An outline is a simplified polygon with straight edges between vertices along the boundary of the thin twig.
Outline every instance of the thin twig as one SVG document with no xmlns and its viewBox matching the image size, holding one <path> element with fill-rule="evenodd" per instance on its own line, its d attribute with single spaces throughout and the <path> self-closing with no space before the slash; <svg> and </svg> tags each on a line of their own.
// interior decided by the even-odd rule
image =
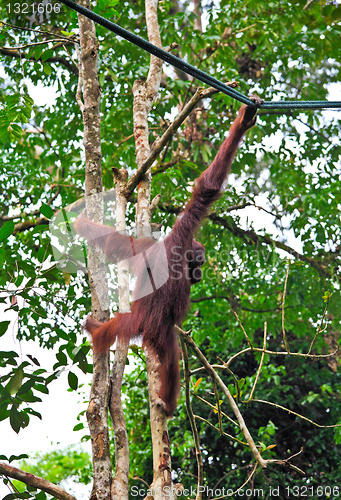
<svg viewBox="0 0 341 500">
<path fill-rule="evenodd" d="M 3 46 L 0 48 L 7 50 L 21 50 L 30 47 L 34 46 L 47 44 L 53 42 L 64 42 L 64 39 L 58 39 L 54 40 L 47 40 L 38 42 L 34 42 L 20 46 L 10 47 Z"/>
<path fill-rule="evenodd" d="M 320 333 L 322 333 L 325 329 L 327 327 L 323 328 L 322 329 L 324 319 L 328 308 L 329 302 L 329 297 L 326 302 L 326 304 L 323 313 L 320 326 L 318 327 L 315 335 L 310 345 L 310 347 L 308 353 L 309 354 L 310 354 L 316 339 Z"/>
<path fill-rule="evenodd" d="M 238 421 L 241 432 L 242 431 L 251 451 L 259 465 L 263 468 L 267 468 L 270 463 L 281 465 L 286 465 L 298 472 L 305 474 L 302 470 L 297 467 L 292 465 L 286 461 L 275 459 L 267 460 L 262 457 L 246 425 L 242 415 L 237 405 L 228 388 L 224 383 L 215 370 L 205 357 L 193 340 L 189 335 L 189 332 L 185 332 L 177 326 L 175 327 L 179 334 L 192 349 L 209 374 L 216 382 L 219 387 L 220 387 L 227 398 L 232 409 Z M 325 426 L 317 424 L 311 420 L 305 417 L 279 405 L 265 401 L 256 399 L 251 400 L 253 401 L 268 404 L 280 408 L 308 421 L 318 427 L 331 428 L 341 426 L 341 424 L 337 424 Z M 259 349 L 259 351 L 266 352 L 266 349 Z M 285 355 L 289 355 L 287 351 Z"/>
<path fill-rule="evenodd" d="M 284 344 L 288 353 L 290 353 L 290 351 L 286 336 L 285 327 L 285 315 L 284 310 L 286 293 L 287 289 L 287 284 L 289 273 L 291 262 L 288 258 L 288 263 L 285 280 L 282 301 L 282 328 L 283 338 Z"/>
<path fill-rule="evenodd" d="M 250 395 L 246 402 L 246 403 L 252 400 L 253 396 L 261 371 L 264 358 L 265 354 L 266 343 L 267 331 L 267 322 L 264 323 L 264 328 L 263 347 L 263 351 L 261 357 L 260 363 L 257 371 L 254 383 L 251 390 Z"/>
<path fill-rule="evenodd" d="M 130 197 L 135 188 L 149 168 L 151 166 L 177 129 L 179 128 L 198 102 L 202 99 L 207 98 L 218 92 L 216 89 L 212 88 L 205 89 L 199 87 L 194 95 L 175 119 L 162 136 L 153 143 L 153 147 L 150 155 L 149 156 L 140 167 L 132 176 L 126 186 L 126 196 Z M 226 84 L 233 88 L 237 86 L 237 82 L 230 82 Z"/>
<path fill-rule="evenodd" d="M 194 418 L 203 422 L 208 425 L 212 428 L 218 432 L 220 432 L 220 430 L 213 424 L 208 420 L 198 415 L 194 415 Z M 221 435 L 223 435 L 236 442 L 245 446 L 249 446 L 247 442 L 242 441 L 235 437 L 223 431 L 222 431 Z"/>
<path fill-rule="evenodd" d="M 216 409 L 214 405 L 209 402 L 197 394 L 196 393 L 192 393 L 195 397 L 208 406 L 212 409 L 214 410 Z M 223 416 L 227 419 L 233 424 L 237 427 L 240 425 L 225 413 L 222 410 L 222 416 Z M 204 370 L 204 367 L 203 368 Z"/>
<path fill-rule="evenodd" d="M 233 312 L 243 332 L 246 338 L 251 349 L 253 349 L 252 343 L 245 330 L 235 310 L 232 309 Z"/>
<path fill-rule="evenodd" d="M 196 455 L 198 474 L 197 489 L 197 493 L 196 500 L 201 500 L 202 496 L 203 476 L 203 462 L 201 454 L 201 450 L 199 434 L 195 421 L 195 416 L 194 416 L 190 398 L 190 372 L 188 354 L 187 347 L 182 337 L 180 337 L 181 348 L 183 354 L 184 376 L 185 385 L 186 407 L 187 412 L 190 423 L 193 436 L 194 440 Z"/>
<path fill-rule="evenodd" d="M 248 347 L 240 351 L 234 355 L 230 357 L 228 361 L 222 365 L 211 364 L 212 368 L 224 370 L 231 364 L 231 362 L 241 355 L 251 351 L 263 353 L 277 356 L 280 355 L 289 356 L 287 355 L 293 356 L 313 359 L 326 358 L 330 357 L 335 356 L 339 350 L 338 348 L 331 353 L 327 354 L 322 354 L 318 355 L 305 353 L 293 352 L 288 353 L 287 351 L 273 351 L 266 349 L 264 350 L 260 348 L 252 348 Z M 192 370 L 191 374 L 196 374 L 206 369 L 203 366 Z"/>
<path fill-rule="evenodd" d="M 238 421 L 240 429 L 243 433 L 245 438 L 248 443 L 253 455 L 262 468 L 266 468 L 266 460 L 263 459 L 247 427 L 243 417 L 237 405 L 228 388 L 224 383 L 217 373 L 212 367 L 206 358 L 189 335 L 178 327 L 176 327 L 177 330 L 194 352 L 206 369 L 207 371 L 220 387 L 227 398 L 232 409 Z"/>
<path fill-rule="evenodd" d="M 317 270 L 321 276 L 332 277 L 333 275 L 333 271 L 329 263 L 321 261 L 298 252 L 284 243 L 272 238 L 267 235 L 260 235 L 251 229 L 245 230 L 239 227 L 231 218 L 227 219 L 216 214 L 216 212 L 211 212 L 208 218 L 216 224 L 218 224 L 225 228 L 237 237 L 241 238 L 249 244 L 255 245 L 264 244 L 278 248 L 293 256 L 297 259 L 308 264 Z M 335 277 L 341 281 L 341 277 L 337 275 Z"/>
<path fill-rule="evenodd" d="M 267 404 L 271 406 L 273 406 L 288 412 L 290 414 L 292 414 L 302 419 L 307 421 L 317 427 L 322 428 L 333 428 L 341 426 L 341 422 L 340 424 L 326 425 L 321 425 L 298 413 L 283 406 L 276 403 L 271 402 L 263 400 L 255 399 L 251 401 Z"/>
<path fill-rule="evenodd" d="M 47 31 L 43 31 L 26 27 L 21 27 L 7 23 L 1 20 L 0 25 L 5 25 L 13 29 L 15 29 L 23 31 L 28 31 L 32 32 L 36 34 L 48 35 L 52 37 L 56 37 L 56 33 Z M 76 36 L 69 37 L 58 34 L 58 38 L 71 43 L 73 43 L 77 40 L 72 39 Z M 49 40 L 52 41 L 54 40 Z"/>
<path fill-rule="evenodd" d="M 233 495 L 235 495 L 240 491 L 241 491 L 244 486 L 248 483 L 256 471 L 258 466 L 258 463 L 256 463 L 251 473 L 246 480 L 238 489 L 233 492 L 223 496 L 217 497 L 211 500 L 221 500 L 225 498 L 230 497 Z"/>
<path fill-rule="evenodd" d="M 315 359 L 322 358 L 326 358 L 334 356 L 338 351 L 338 347 L 333 353 L 325 354 L 317 354 L 319 355 L 305 353 L 293 352 L 288 353 L 287 351 L 273 351 L 266 349 L 264 350 L 260 348 L 256 348 L 254 347 L 252 348 L 246 348 L 233 356 L 226 362 L 226 366 L 225 367 L 229 366 L 232 360 L 233 360 L 241 354 L 242 354 L 249 351 L 262 352 L 266 354 L 277 355 L 275 356 L 282 355 L 287 355 L 299 357 Z"/>
<path fill-rule="evenodd" d="M 222 423 L 222 419 L 221 408 L 219 398 L 219 394 L 218 394 L 216 382 L 215 382 L 213 378 L 212 380 L 214 391 L 215 396 L 217 404 L 217 408 L 219 427 L 219 431 L 222 436 L 223 434 Z"/>
</svg>

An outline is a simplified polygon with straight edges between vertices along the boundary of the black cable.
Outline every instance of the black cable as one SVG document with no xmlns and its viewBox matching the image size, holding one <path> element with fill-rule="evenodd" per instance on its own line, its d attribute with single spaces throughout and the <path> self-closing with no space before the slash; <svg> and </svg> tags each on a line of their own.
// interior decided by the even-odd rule
<svg viewBox="0 0 341 500">
<path fill-rule="evenodd" d="M 62 3 L 88 18 L 146 51 L 186 73 L 243 103 L 253 107 L 255 106 L 251 99 L 220 81 L 177 57 L 156 46 L 99 15 L 71 0 L 58 0 Z M 260 108 L 275 109 L 291 109 L 308 108 L 312 109 L 327 108 L 341 108 L 341 101 L 264 101 Z"/>
</svg>

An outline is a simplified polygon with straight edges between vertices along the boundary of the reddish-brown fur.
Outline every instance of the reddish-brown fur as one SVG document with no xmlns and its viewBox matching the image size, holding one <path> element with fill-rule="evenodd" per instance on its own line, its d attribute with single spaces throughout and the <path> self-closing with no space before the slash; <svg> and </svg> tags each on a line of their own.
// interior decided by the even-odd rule
<svg viewBox="0 0 341 500">
<path fill-rule="evenodd" d="M 148 347 L 158 356 L 161 366 L 161 385 L 160 396 L 164 403 L 167 415 L 172 416 L 175 410 L 180 389 L 179 358 L 179 349 L 174 325 L 181 323 L 189 306 L 190 285 L 201 280 L 200 266 L 204 263 L 204 246 L 194 240 L 194 233 L 207 213 L 211 205 L 219 198 L 222 185 L 230 171 L 231 164 L 243 135 L 256 122 L 256 111 L 262 101 L 253 97 L 256 107 L 243 106 L 231 127 L 228 137 L 224 141 L 211 165 L 197 179 L 191 198 L 183 213 L 177 220 L 171 232 L 164 241 L 168 262 L 169 277 L 161 288 L 153 288 L 153 293 L 148 292 L 148 287 L 153 280 L 150 275 L 155 276 L 165 272 L 164 263 L 157 256 L 158 244 L 150 239 L 134 239 L 126 235 L 121 235 L 112 228 L 95 223 L 82 217 L 76 219 L 75 226 L 78 233 L 105 250 L 106 258 L 113 262 L 135 256 L 134 271 L 139 272 L 133 297 L 140 297 L 132 302 L 130 313 L 118 313 L 108 322 L 101 324 L 88 317 L 85 326 L 92 336 L 94 351 L 105 352 L 116 339 L 126 342 L 139 335 L 143 335 L 143 345 Z M 153 262 L 152 274 L 145 266 L 147 254 L 149 262 Z"/>
</svg>

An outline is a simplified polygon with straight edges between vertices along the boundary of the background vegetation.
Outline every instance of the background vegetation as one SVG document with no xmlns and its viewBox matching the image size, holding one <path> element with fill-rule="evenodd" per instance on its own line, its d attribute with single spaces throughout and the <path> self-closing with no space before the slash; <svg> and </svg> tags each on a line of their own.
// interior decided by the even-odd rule
<svg viewBox="0 0 341 500">
<path fill-rule="evenodd" d="M 205 244 L 208 254 L 203 281 L 192 289 L 192 306 L 183 329 L 192 329 L 192 336 L 211 363 L 227 359 L 248 345 L 234 310 L 254 346 L 262 347 L 264 322 L 268 324 L 267 348 L 284 352 L 282 314 L 284 284 L 290 258 L 284 311 L 286 335 L 291 352 L 307 353 L 319 328 L 320 332 L 312 347 L 312 354 L 329 354 L 338 347 L 340 327 L 340 199 L 340 111 L 260 111 L 257 124 L 249 133 L 237 156 L 226 191 L 196 238 Z M 36 357 L 21 359 L 20 353 L 1 348 L 0 420 L 9 418 L 15 433 L 38 417 L 35 404 L 63 370 L 68 370 L 70 388 L 77 392 L 79 371 L 91 372 L 91 349 L 81 325 L 91 306 L 87 276 L 58 268 L 53 259 L 48 222 L 56 211 L 83 196 L 84 172 L 81 114 L 75 99 L 78 70 L 74 45 L 78 30 L 76 14 L 65 7 L 48 17 L 15 13 L 15 3 L 1 2 L 0 138 L 2 153 L 0 160 L 0 286 L 2 307 L 18 312 L 17 340 L 27 339 L 55 352 L 55 363 L 50 367 Z M 159 20 L 163 45 L 178 44 L 173 53 L 223 81 L 238 81 L 241 93 L 255 93 L 265 99 L 340 100 L 340 4 L 330 1 L 237 1 L 204 2 L 194 10 L 191 2 L 160 1 Z M 293 461 L 306 474 L 302 477 L 292 470 L 261 470 L 252 478 L 253 487 L 281 486 L 284 499 L 286 485 L 336 486 L 340 478 L 341 428 L 319 428 L 290 412 L 257 401 L 240 405 L 248 427 L 266 457 L 286 458 L 304 449 Z M 188 187 L 215 155 L 241 103 L 219 93 L 201 103 L 169 143 L 153 168 L 153 195 L 163 195 L 153 221 L 168 231 L 189 196 Z M 102 127 L 103 182 L 106 189 L 113 188 L 112 166 L 126 167 L 131 173 L 135 166 L 135 147 L 132 126 L 133 82 L 146 77 L 150 55 L 96 26 L 99 43 Z M 266 354 L 254 397 L 283 406 L 325 427 L 341 421 L 339 354 L 320 359 Z M 194 412 L 216 425 L 217 430 L 198 422 L 204 465 L 205 484 L 238 489 L 252 468 L 250 449 L 219 433 L 216 412 L 193 395 Z M 143 358 L 138 350 L 134 355 L 134 368 L 125 376 L 124 391 L 130 449 L 132 485 L 152 481 L 152 459 L 148 423 L 147 385 Z M 150 115 L 151 140 L 161 135 L 174 115 L 190 99 L 199 83 L 165 65 L 162 91 Z M 169 422 L 173 467 L 179 481 L 190 488 L 197 473 L 193 441 L 182 397 L 174 419 Z M 143 2 L 100 0 L 93 9 L 146 39 Z M 239 381 L 240 399 L 247 401 L 260 360 L 260 353 L 249 352 L 236 358 L 229 366 L 234 375 L 224 373 L 223 380 L 236 395 L 235 379 Z M 28 94 L 32 84 L 57 88 L 56 102 L 40 108 Z M 194 392 L 216 406 L 212 386 L 202 370 Z M 223 419 L 223 431 L 243 441 L 237 427 Z M 69 461 L 56 480 L 75 475 L 76 457 L 73 471 Z M 8 330 L 6 315 L 0 323 L 0 336 Z M 134 202 L 129 205 L 130 223 L 134 221 Z M 222 396 L 222 411 L 233 414 Z M 191 368 L 198 367 L 193 357 Z"/>
</svg>

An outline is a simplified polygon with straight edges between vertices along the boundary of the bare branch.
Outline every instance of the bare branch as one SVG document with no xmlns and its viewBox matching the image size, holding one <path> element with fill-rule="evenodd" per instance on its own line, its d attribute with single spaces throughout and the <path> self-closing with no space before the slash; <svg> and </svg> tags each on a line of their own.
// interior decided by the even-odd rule
<svg viewBox="0 0 341 500">
<path fill-rule="evenodd" d="M 266 235 L 259 235 L 253 230 L 245 230 L 239 227 L 233 220 L 218 216 L 216 212 L 211 212 L 208 217 L 213 222 L 223 227 L 236 236 L 242 239 L 248 244 L 257 245 L 263 243 L 280 249 L 293 256 L 298 260 L 300 260 L 308 264 L 317 270 L 320 275 L 324 276 L 337 278 L 340 283 L 341 281 L 341 276 L 332 274 L 330 267 L 330 263 L 324 263 L 324 262 L 300 253 L 287 245 Z M 159 204 L 159 209 L 167 213 L 178 214 L 183 210 L 179 207 L 168 204 Z M 234 210 L 239 206 L 237 205 L 232 208 Z"/>
<path fill-rule="evenodd" d="M 286 292 L 287 288 L 287 284 L 289 273 L 291 263 L 289 259 L 288 262 L 287 269 L 286 273 L 282 301 L 282 331 L 284 344 L 288 353 L 290 353 L 290 351 L 286 336 L 285 327 L 285 315 L 284 311 Z"/>
<path fill-rule="evenodd" d="M 10 24 L 3 21 L 1 21 L 1 24 L 9 27 L 16 30 L 33 32 L 35 34 L 47 35 L 52 37 L 56 37 L 56 33 L 52 31 L 44 31 L 26 27 L 22 27 Z M 66 42 L 74 43 L 78 43 L 78 40 L 76 36 L 68 37 L 61 34 L 57 34 L 58 38 L 62 39 Z"/>
<path fill-rule="evenodd" d="M 275 459 L 267 460 L 263 459 L 259 452 L 247 427 L 236 402 L 230 392 L 217 373 L 214 367 L 207 360 L 188 333 L 176 326 L 178 333 L 191 348 L 203 365 L 203 367 L 215 381 L 222 390 L 229 402 L 231 407 L 237 418 L 240 428 L 243 433 L 248 444 L 258 464 L 263 468 L 267 468 L 270 464 L 283 465 L 287 466 L 303 474 L 303 471 L 289 462 L 290 459 L 282 460 Z M 326 427 L 331 428 L 341 426 L 341 424 L 322 426 L 305 417 L 302 416 L 295 412 L 274 403 L 256 399 L 251 399 L 254 401 L 272 405 L 296 415 L 310 422 L 318 427 Z M 263 349 L 252 348 L 248 348 L 242 351 L 244 353 L 251 350 L 259 351 L 264 353 L 268 352 L 265 348 L 265 338 L 263 341 Z M 285 355 L 293 355 L 293 353 L 284 352 Z M 231 359 L 237 356 L 233 356 L 225 366 L 226 367 L 230 363 Z M 307 354 L 304 356 L 312 356 Z"/>
<path fill-rule="evenodd" d="M 197 415 L 193 415 L 195 419 L 203 422 L 209 426 L 216 431 L 220 433 L 220 430 L 208 420 L 203 418 L 203 417 Z M 249 446 L 247 442 L 244 442 L 229 434 L 223 431 L 221 435 L 222 435 L 236 442 L 245 446 Z"/>
<path fill-rule="evenodd" d="M 266 404 L 281 409 L 302 419 L 307 421 L 313 425 L 319 428 L 330 428 L 341 427 L 341 422 L 340 424 L 326 425 L 321 425 L 306 417 L 283 406 L 276 403 L 258 399 L 252 399 L 253 402 L 256 402 Z"/>
<path fill-rule="evenodd" d="M 207 98 L 218 92 L 216 89 L 212 88 L 205 89 L 199 87 L 194 95 L 175 119 L 162 136 L 162 137 L 154 142 L 151 152 L 147 159 L 143 162 L 139 168 L 131 177 L 127 185 L 127 189 L 126 194 L 128 198 L 131 195 L 135 188 L 143 177 L 147 170 L 148 170 L 175 132 L 181 125 L 200 100 Z M 234 89 L 238 85 L 237 82 L 230 82 L 226 84 Z"/>
<path fill-rule="evenodd" d="M 238 421 L 240 429 L 243 433 L 246 440 L 256 460 L 261 465 L 262 469 L 267 467 L 267 461 L 262 458 L 256 445 L 246 425 L 242 415 L 237 405 L 228 388 L 224 383 L 217 373 L 210 364 L 189 335 L 178 327 L 176 327 L 178 332 L 195 353 L 198 358 L 212 378 L 214 379 L 221 389 L 227 398 L 232 409 Z"/>
<path fill-rule="evenodd" d="M 190 398 L 190 374 L 188 354 L 186 345 L 182 337 L 180 337 L 180 340 L 183 358 L 184 372 L 185 391 L 186 401 L 186 406 L 187 414 L 189 419 L 194 440 L 196 455 L 198 475 L 196 500 L 202 500 L 202 489 L 204 477 L 203 476 L 203 463 L 201 454 L 199 433 L 198 432 L 196 425 Z"/>
<path fill-rule="evenodd" d="M 21 50 L 30 47 L 39 45 L 43 45 L 47 44 L 51 42 L 58 42 L 65 43 L 64 40 L 57 39 L 55 40 L 47 40 L 38 42 L 34 42 L 19 46 L 13 47 L 8 47 L 4 46 L 0 47 L 1 49 L 10 50 Z"/>
<path fill-rule="evenodd" d="M 324 331 L 323 324 L 327 311 L 329 303 L 329 296 L 326 301 L 326 303 L 322 316 L 321 323 L 317 329 L 316 333 L 313 339 L 309 348 L 308 354 L 310 354 L 312 350 L 314 344 L 316 340 L 316 339 L 321 332 Z"/>
<path fill-rule="evenodd" d="M 264 358 L 265 354 L 266 345 L 267 329 L 267 324 L 265 321 L 264 326 L 263 345 L 263 351 L 261 356 L 261 360 L 256 374 L 255 380 L 252 387 L 249 398 L 247 399 L 246 403 L 252 400 L 253 396 L 261 371 Z"/>
<path fill-rule="evenodd" d="M 232 495 L 236 495 L 237 493 L 243 489 L 243 488 L 250 480 L 255 473 L 258 467 L 258 463 L 256 463 L 251 473 L 250 474 L 247 478 L 245 482 L 236 490 L 232 493 Z M 219 500 L 225 497 L 219 497 L 214 499 L 215 500 Z M 230 494 L 229 496 L 231 496 Z"/>
<path fill-rule="evenodd" d="M 233 310 L 233 312 L 243 332 L 251 349 L 253 348 L 252 343 L 245 330 L 236 312 L 236 311 Z"/>
<path fill-rule="evenodd" d="M 192 298 L 189 300 L 193 303 L 198 303 L 211 300 L 226 300 L 230 304 L 233 311 L 235 307 L 243 311 L 246 311 L 254 313 L 263 313 L 279 311 L 281 310 L 281 306 L 271 308 L 263 309 L 255 309 L 246 307 L 241 304 L 239 300 L 232 296 L 222 295 L 214 295 L 216 294 L 206 297 Z M 284 309 L 290 309 L 298 306 L 292 305 L 287 305 Z M 308 308 L 313 306 L 305 306 Z"/>
<path fill-rule="evenodd" d="M 16 224 L 13 233 L 14 234 L 25 231 L 38 226 L 41 225 L 49 225 L 49 221 L 50 222 L 47 218 L 43 217 L 44 218 L 38 218 L 34 220 L 26 221 Z"/>
<path fill-rule="evenodd" d="M 23 212 L 17 215 L 9 216 L 4 215 L 0 215 L 0 221 L 7 221 L 25 218 L 26 217 L 35 217 L 39 215 L 41 213 L 40 210 L 36 210 L 30 213 L 24 212 Z"/>
<path fill-rule="evenodd" d="M 198 399 L 208 406 L 213 410 L 216 410 L 215 406 L 197 394 L 198 393 L 193 392 L 193 395 Z M 222 416 L 224 416 L 229 422 L 238 427 L 240 425 L 225 413 L 222 410 Z M 214 369 L 221 368 L 221 369 L 225 369 L 226 368 L 222 365 L 211 365 Z M 205 369 L 203 366 L 202 368 L 191 371 L 191 375 L 197 372 Z M 243 444 L 242 440 L 240 442 Z"/>
<path fill-rule="evenodd" d="M 221 435 L 223 434 L 222 423 L 222 413 L 221 408 L 217 386 L 214 380 L 212 380 L 214 391 L 215 397 L 217 404 L 218 417 L 219 427 L 219 431 Z"/>
</svg>

